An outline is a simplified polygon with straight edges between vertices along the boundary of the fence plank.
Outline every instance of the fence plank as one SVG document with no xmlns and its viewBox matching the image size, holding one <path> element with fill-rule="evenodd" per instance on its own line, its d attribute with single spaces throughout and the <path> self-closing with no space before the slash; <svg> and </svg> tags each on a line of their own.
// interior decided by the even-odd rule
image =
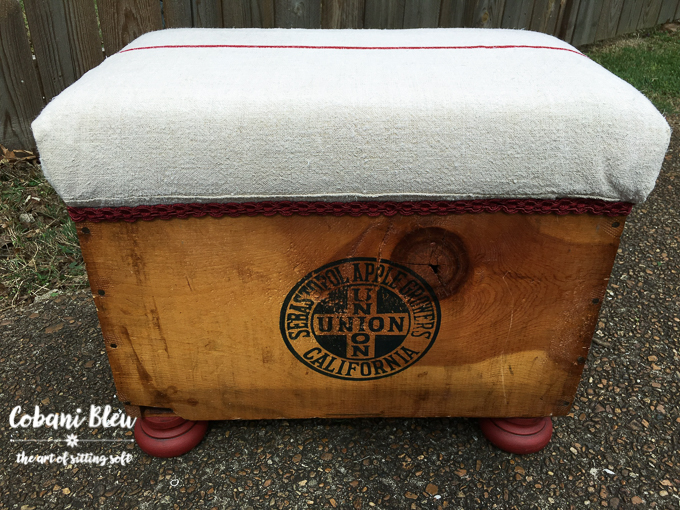
<svg viewBox="0 0 680 510">
<path fill-rule="evenodd" d="M 397 29 L 402 28 L 404 23 L 405 0 L 365 0 L 365 7 L 364 28 Z"/>
<path fill-rule="evenodd" d="M 107 56 L 112 55 L 144 33 L 163 28 L 159 0 L 98 0 L 98 10 L 104 45 Z"/>
<path fill-rule="evenodd" d="M 86 72 L 100 64 L 104 57 L 95 8 L 93 0 L 66 0 L 64 4 L 71 50 L 71 59 L 73 63 L 76 81 Z"/>
<path fill-rule="evenodd" d="M 677 0 L 664 0 L 662 6 L 660 10 L 658 19 L 657 20 L 657 24 L 662 24 L 674 20 L 675 13 L 676 9 L 680 8 L 680 2 Z"/>
<path fill-rule="evenodd" d="M 572 44 L 578 46 L 594 42 L 600 15 L 603 7 L 604 0 L 592 0 L 588 1 L 581 1 L 572 40 Z"/>
<path fill-rule="evenodd" d="M 194 27 L 207 28 L 222 28 L 222 6 L 220 0 L 192 0 L 193 24 Z"/>
<path fill-rule="evenodd" d="M 505 0 L 474 0 L 466 4 L 465 26 L 469 27 L 486 28 L 495 28 L 501 26 Z"/>
<path fill-rule="evenodd" d="M 403 28 L 433 28 L 438 26 L 440 10 L 440 0 L 406 0 L 405 4 Z"/>
<path fill-rule="evenodd" d="M 560 12 L 563 5 L 564 1 L 560 2 L 559 0 L 535 0 L 530 27 L 531 30 L 550 34 L 555 32 Z"/>
<path fill-rule="evenodd" d="M 571 0 L 561 0 L 560 5 L 557 21 L 554 28 L 552 35 L 559 37 L 562 29 L 563 24 L 565 17 L 569 11 L 568 6 L 571 2 Z"/>
<path fill-rule="evenodd" d="M 675 13 L 674 19 L 675 18 L 676 20 L 680 20 L 680 3 L 679 3 Z"/>
<path fill-rule="evenodd" d="M 321 25 L 320 0 L 275 0 L 275 23 L 277 27 L 286 28 L 320 28 Z"/>
<path fill-rule="evenodd" d="M 275 25 L 274 8 L 274 0 L 222 0 L 223 27 L 246 28 L 273 28 Z"/>
<path fill-rule="evenodd" d="M 222 0 L 223 26 L 227 27 L 248 28 L 271 28 L 275 27 L 275 17 L 274 0 Z"/>
<path fill-rule="evenodd" d="M 572 43 L 574 30 L 575 30 L 576 22 L 580 5 L 580 0 L 567 0 L 565 7 L 561 24 L 558 33 L 558 37 L 569 43 Z"/>
<path fill-rule="evenodd" d="M 596 32 L 595 40 L 600 40 L 610 38 L 616 35 L 623 7 L 623 0 L 605 0 Z"/>
<path fill-rule="evenodd" d="M 30 29 L 43 91 L 46 101 L 49 101 L 86 72 L 102 62 L 103 56 L 94 4 L 94 0 L 23 0 Z"/>
<path fill-rule="evenodd" d="M 640 17 L 643 6 L 644 0 L 624 0 L 624 2 L 621 16 L 617 30 L 617 35 L 635 31 L 637 28 L 638 21 Z"/>
<path fill-rule="evenodd" d="M 649 28 L 655 26 L 657 21 L 662 4 L 662 0 L 648 0 L 643 4 L 643 8 L 638 23 L 638 29 Z"/>
<path fill-rule="evenodd" d="M 34 149 L 36 145 L 29 125 L 43 107 L 42 96 L 36 72 L 34 66 L 30 47 L 25 30 L 22 10 L 18 0 L 0 0 L 0 143 L 11 149 Z"/>
<path fill-rule="evenodd" d="M 70 44 L 67 32 L 65 11 L 61 0 L 24 0 L 24 5 L 31 35 L 44 95 L 47 103 L 60 92 L 75 81 L 75 75 L 70 56 Z"/>
<path fill-rule="evenodd" d="M 173 28 L 192 27 L 192 7 L 191 0 L 163 0 L 163 10 L 164 24 L 165 28 Z"/>
<path fill-rule="evenodd" d="M 363 28 L 364 6 L 364 0 L 324 0 L 322 4 L 321 24 L 322 28 L 335 29 L 343 29 L 347 28 L 358 29 Z"/>
<path fill-rule="evenodd" d="M 504 9 L 501 25 L 502 28 L 519 29 L 529 29 L 531 22 L 532 14 L 534 7 L 534 0 L 518 0 L 520 1 L 507 2 Z"/>
<path fill-rule="evenodd" d="M 464 27 L 464 22 L 465 8 L 466 0 L 442 0 L 440 11 L 439 27 Z"/>
</svg>

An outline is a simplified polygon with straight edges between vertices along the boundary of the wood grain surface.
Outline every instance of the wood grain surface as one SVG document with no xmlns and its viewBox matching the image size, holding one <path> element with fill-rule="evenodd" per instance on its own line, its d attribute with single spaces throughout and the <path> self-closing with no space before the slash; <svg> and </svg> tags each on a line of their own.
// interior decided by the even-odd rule
<svg viewBox="0 0 680 510">
<path fill-rule="evenodd" d="M 596 40 L 600 40 L 610 38 L 616 35 L 623 7 L 624 0 L 605 0 L 598 24 L 595 37 Z"/>
<path fill-rule="evenodd" d="M 644 0 L 624 0 L 622 11 L 617 30 L 617 34 L 625 34 L 636 30 L 638 26 L 638 22 L 641 16 L 644 4 Z"/>
<path fill-rule="evenodd" d="M 466 3 L 466 22 L 465 26 L 469 27 L 484 28 L 491 28 L 500 26 L 503 18 L 503 13 L 506 2 L 505 0 L 474 0 Z"/>
<path fill-rule="evenodd" d="M 98 11 L 104 46 L 107 56 L 111 56 L 138 37 L 145 33 L 163 28 L 160 3 L 156 0 L 98 0 Z"/>
<path fill-rule="evenodd" d="M 375 29 L 398 29 L 403 28 L 404 20 L 405 0 L 365 0 L 364 28 Z"/>
<path fill-rule="evenodd" d="M 558 24 L 560 20 L 560 16 L 563 12 L 566 4 L 566 0 L 535 0 L 530 29 L 531 30 L 553 35 L 557 32 Z"/>
<path fill-rule="evenodd" d="M 67 0 L 64 4 L 67 28 L 70 43 L 71 59 L 73 63 L 75 79 L 79 79 L 83 74 L 100 64 L 104 60 L 104 55 L 94 3 L 90 0 Z"/>
<path fill-rule="evenodd" d="M 440 8 L 440 13 L 439 26 L 446 28 L 455 28 L 464 26 L 465 0 L 442 0 Z"/>
<path fill-rule="evenodd" d="M 321 22 L 324 29 L 358 29 L 363 28 L 364 8 L 364 0 L 325 0 L 322 4 Z"/>
<path fill-rule="evenodd" d="M 504 10 L 501 25 L 502 28 L 520 29 L 528 29 L 531 22 L 534 5 L 534 0 L 520 0 L 513 2 L 507 2 Z"/>
<path fill-rule="evenodd" d="M 128 405 L 171 409 L 186 419 L 241 419 L 370 416 L 535 416 L 567 414 L 574 397 L 618 245 L 624 217 L 489 214 L 389 217 L 281 217 L 199 218 L 109 223 L 79 223 L 77 227 L 119 397 Z M 405 319 L 409 335 L 403 342 L 421 357 L 406 368 L 406 355 L 376 366 L 378 344 L 372 341 L 374 361 L 357 363 L 348 376 L 349 364 L 338 368 L 343 349 L 335 362 L 314 346 L 343 330 L 326 305 L 339 296 L 332 286 L 333 275 L 308 277 L 318 267 L 343 267 L 355 313 L 365 313 L 359 302 L 380 286 L 370 279 L 380 265 L 405 267 L 403 277 L 387 270 L 381 284 L 394 304 L 389 334 L 397 334 Z M 432 303 L 439 303 L 439 316 L 428 325 L 403 306 L 429 286 Z M 374 310 L 366 323 L 374 331 L 386 331 L 389 319 Z M 439 330 L 423 355 L 422 330 L 433 330 L 437 319 Z M 360 258 L 374 259 L 372 271 L 364 259 L 351 266 L 337 266 L 339 260 Z M 299 298 L 304 289 L 310 304 Z M 355 319 L 345 315 L 343 320 L 356 324 Z M 360 374 L 376 378 L 351 379 Z"/>
<path fill-rule="evenodd" d="M 0 0 L 0 120 L 0 143 L 11 149 L 35 149 L 35 144 L 30 125 L 43 107 L 43 102 L 37 73 L 34 66 L 29 43 L 24 25 L 22 10 L 18 0 Z"/>
<path fill-rule="evenodd" d="M 226 0 L 222 2 L 223 22 L 224 27 L 247 28 L 271 28 L 275 26 L 274 4 L 273 0 Z"/>
<path fill-rule="evenodd" d="M 48 102 L 62 90 L 74 82 L 76 78 L 72 62 L 66 22 L 66 17 L 62 0 L 24 0 L 26 15 L 31 32 L 31 37 L 37 61 L 46 100 Z"/>
<path fill-rule="evenodd" d="M 568 42 L 572 42 L 580 5 L 581 0 L 570 0 L 566 3 L 562 18 L 561 25 L 558 29 L 558 36 L 562 39 Z"/>
<path fill-rule="evenodd" d="M 659 16 L 656 23 L 661 24 L 671 21 L 675 20 L 675 13 L 676 9 L 680 8 L 680 2 L 677 0 L 664 0 L 659 12 Z"/>
<path fill-rule="evenodd" d="M 85 73 L 103 61 L 102 43 L 99 37 L 94 3 L 90 0 L 71 0 L 67 2 L 60 0 L 25 0 L 24 3 L 45 98 L 48 102 Z"/>
<path fill-rule="evenodd" d="M 192 0 L 193 22 L 193 26 L 200 28 L 222 28 L 222 5 L 221 1 L 213 0 Z"/>
<path fill-rule="evenodd" d="M 435 28 L 439 25 L 440 5 L 440 0 L 407 0 L 405 4 L 403 28 Z"/>
<path fill-rule="evenodd" d="M 650 27 L 655 25 L 659 16 L 660 11 L 662 6 L 663 0 L 649 0 L 644 3 L 638 23 L 638 29 L 642 29 L 646 27 Z"/>
<path fill-rule="evenodd" d="M 575 46 L 578 46 L 592 42 L 595 40 L 598 25 L 603 5 L 605 0 L 583 0 L 580 3 L 576 25 L 571 43 Z"/>
<path fill-rule="evenodd" d="M 163 6 L 164 28 L 181 28 L 192 27 L 192 4 L 191 0 L 163 0 Z"/>
<path fill-rule="evenodd" d="M 275 21 L 277 27 L 286 28 L 321 28 L 321 0 L 275 0 Z"/>
</svg>

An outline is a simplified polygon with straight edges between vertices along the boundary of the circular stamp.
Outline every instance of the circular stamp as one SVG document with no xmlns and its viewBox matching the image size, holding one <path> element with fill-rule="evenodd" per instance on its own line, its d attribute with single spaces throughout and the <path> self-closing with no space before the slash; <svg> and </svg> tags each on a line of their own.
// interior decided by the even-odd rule
<svg viewBox="0 0 680 510">
<path fill-rule="evenodd" d="M 407 267 L 387 260 L 361 257 L 343 259 L 325 265 L 309 273 L 290 290 L 282 306 L 280 318 L 280 330 L 288 349 L 306 366 L 324 375 L 347 380 L 371 380 L 394 375 L 406 369 L 422 358 L 434 343 L 440 327 L 441 313 L 437 296 L 426 280 Z"/>
</svg>

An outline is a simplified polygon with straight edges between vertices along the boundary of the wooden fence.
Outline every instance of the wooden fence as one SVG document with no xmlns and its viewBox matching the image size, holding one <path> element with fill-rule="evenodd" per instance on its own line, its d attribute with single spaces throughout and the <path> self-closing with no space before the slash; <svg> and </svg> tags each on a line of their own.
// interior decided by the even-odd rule
<svg viewBox="0 0 680 510">
<path fill-rule="evenodd" d="M 95 0 L 23 0 L 23 10 L 19 0 L 0 0 L 0 143 L 9 148 L 35 148 L 30 124 L 47 102 L 89 70 L 145 32 L 173 27 L 398 28 L 443 27 L 497 27 L 533 30 L 552 34 L 576 46 L 582 45 L 680 18 L 680 0 Z"/>
</svg>

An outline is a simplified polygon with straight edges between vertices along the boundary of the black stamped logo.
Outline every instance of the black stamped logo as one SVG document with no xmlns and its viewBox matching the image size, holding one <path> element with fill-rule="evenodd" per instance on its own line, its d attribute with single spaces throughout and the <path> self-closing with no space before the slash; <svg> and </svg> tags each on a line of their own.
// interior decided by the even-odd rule
<svg viewBox="0 0 680 510">
<path fill-rule="evenodd" d="M 390 376 L 404 370 L 422 358 L 435 341 L 439 330 L 441 314 L 438 299 L 429 284 L 420 276 L 408 268 L 390 261 L 371 258 L 349 258 L 330 263 L 311 272 L 295 285 L 283 303 L 280 319 L 280 329 L 287 346 L 299 360 L 313 370 L 328 376 L 351 380 L 369 380 Z"/>
</svg>

